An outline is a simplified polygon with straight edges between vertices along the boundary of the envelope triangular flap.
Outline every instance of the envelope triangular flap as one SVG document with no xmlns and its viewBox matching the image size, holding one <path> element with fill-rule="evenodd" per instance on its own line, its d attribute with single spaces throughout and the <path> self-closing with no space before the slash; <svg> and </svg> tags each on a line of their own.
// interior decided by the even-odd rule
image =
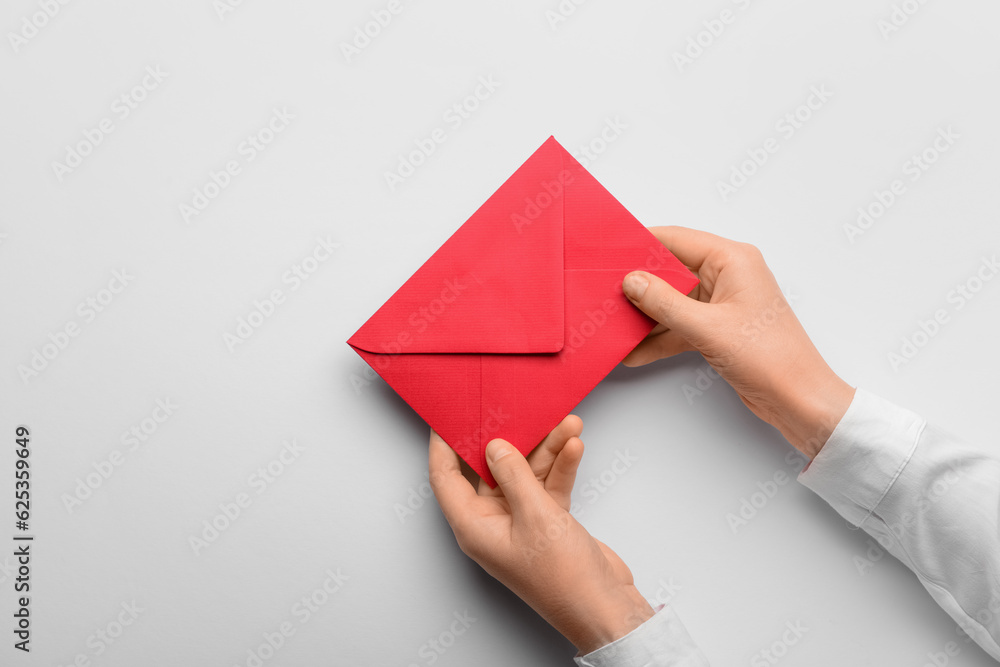
<svg viewBox="0 0 1000 667">
<path fill-rule="evenodd" d="M 509 354 L 556 353 L 564 345 L 564 193 L 559 174 L 564 173 L 564 151 L 551 137 L 469 218 L 365 324 L 348 342 L 356 348 L 379 354 L 418 353 L 505 353 Z"/>
<path fill-rule="evenodd" d="M 564 262 L 566 271 L 601 271 L 607 273 L 607 280 L 619 286 L 626 273 L 639 269 L 648 271 L 671 283 L 677 289 L 686 295 L 699 281 L 640 222 L 569 153 L 564 153 L 564 165 L 569 175 L 564 213 L 565 225 L 565 251 Z"/>
</svg>

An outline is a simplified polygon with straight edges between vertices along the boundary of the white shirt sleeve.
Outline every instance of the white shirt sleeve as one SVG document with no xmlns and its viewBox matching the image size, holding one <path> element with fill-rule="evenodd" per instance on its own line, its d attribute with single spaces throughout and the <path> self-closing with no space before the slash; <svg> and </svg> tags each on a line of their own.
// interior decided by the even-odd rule
<svg viewBox="0 0 1000 667">
<path fill-rule="evenodd" d="M 579 667 L 709 667 L 709 663 L 692 639 L 676 614 L 669 606 L 661 605 L 651 618 L 627 635 L 584 656 L 573 658 Z"/>
<path fill-rule="evenodd" d="M 990 655 L 1000 661 L 1000 449 L 972 445 L 926 424 L 921 417 L 859 388 L 851 405 L 821 451 L 799 476 L 799 481 L 825 499 L 842 517 L 872 535 L 880 545 L 910 568 L 941 607 Z M 652 618 L 623 638 L 575 660 L 580 667 L 704 667 L 709 664 L 671 608 L 662 606 Z"/>
<path fill-rule="evenodd" d="M 876 538 L 881 546 L 911 569 L 938 604 L 991 656 L 1000 661 L 1000 448 L 972 445 L 928 425 L 921 417 L 859 388 L 851 405 L 823 448 L 799 477 L 799 481 L 822 497 L 844 518 Z"/>
</svg>

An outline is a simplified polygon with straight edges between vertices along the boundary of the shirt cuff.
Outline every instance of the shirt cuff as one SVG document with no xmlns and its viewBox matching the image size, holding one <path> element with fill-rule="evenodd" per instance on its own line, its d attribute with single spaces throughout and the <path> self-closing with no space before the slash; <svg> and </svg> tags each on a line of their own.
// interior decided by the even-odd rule
<svg viewBox="0 0 1000 667">
<path fill-rule="evenodd" d="M 850 406 L 824 446 L 809 465 L 798 475 L 798 481 L 819 495 L 847 520 L 857 526 L 862 526 L 878 506 L 912 456 L 926 422 L 920 417 L 858 387 Z"/>
<path fill-rule="evenodd" d="M 579 667 L 709 667 L 708 661 L 696 645 L 672 608 L 661 605 L 653 616 L 627 635 L 584 656 L 573 658 Z"/>
</svg>

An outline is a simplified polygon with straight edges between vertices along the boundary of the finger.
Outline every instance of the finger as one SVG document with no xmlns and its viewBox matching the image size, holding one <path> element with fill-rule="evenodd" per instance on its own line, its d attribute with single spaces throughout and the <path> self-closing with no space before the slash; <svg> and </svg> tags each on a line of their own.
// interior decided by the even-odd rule
<svg viewBox="0 0 1000 667">
<path fill-rule="evenodd" d="M 693 335 L 698 335 L 703 326 L 706 304 L 688 297 L 660 278 L 644 271 L 634 271 L 625 276 L 623 283 L 623 291 L 630 301 L 646 314 L 689 340 Z"/>
<path fill-rule="evenodd" d="M 575 415 L 568 415 L 550 432 L 536 448 L 529 453 L 527 460 L 537 480 L 543 482 L 549 473 L 553 463 L 568 440 L 573 437 L 578 437 L 582 432 L 583 424 L 581 419 Z M 484 480 L 480 480 L 477 487 L 477 494 L 481 496 L 502 496 L 503 493 L 499 486 L 491 488 Z"/>
<path fill-rule="evenodd" d="M 476 484 L 476 491 L 478 496 L 502 496 L 502 492 L 499 487 L 491 488 L 487 482 L 481 476 Z"/>
<path fill-rule="evenodd" d="M 584 451 L 584 443 L 577 437 L 572 437 L 567 441 L 554 462 L 550 472 L 544 483 L 545 489 L 564 510 L 569 511 L 571 503 L 571 495 L 577 473 Z"/>
<path fill-rule="evenodd" d="M 664 324 L 657 323 L 649 334 L 647 334 L 647 338 L 653 337 L 662 333 L 669 330 Z"/>
<path fill-rule="evenodd" d="M 583 422 L 577 415 L 569 415 L 559 423 L 527 457 L 529 463 L 537 479 L 541 482 L 545 480 L 560 452 L 571 437 L 578 437 L 582 434 Z"/>
<path fill-rule="evenodd" d="M 494 439 L 486 447 L 486 458 L 491 472 L 511 508 L 511 513 L 516 517 L 528 512 L 535 512 L 541 507 L 540 496 L 547 497 L 525 458 L 513 445 L 501 439 Z"/>
<path fill-rule="evenodd" d="M 630 367 L 640 366 L 687 351 L 695 351 L 695 347 L 675 331 L 669 330 L 659 335 L 649 337 L 640 342 L 623 360 L 624 365 Z"/>
<path fill-rule="evenodd" d="M 688 267 L 696 271 L 703 265 L 714 251 L 731 243 L 728 239 L 703 231 L 677 226 L 649 227 L 650 232 L 675 256 Z"/>
<path fill-rule="evenodd" d="M 453 528 L 471 512 L 476 499 L 476 493 L 462 473 L 458 454 L 448 446 L 438 434 L 432 430 L 430 437 L 428 467 L 431 487 L 446 518 Z"/>
</svg>

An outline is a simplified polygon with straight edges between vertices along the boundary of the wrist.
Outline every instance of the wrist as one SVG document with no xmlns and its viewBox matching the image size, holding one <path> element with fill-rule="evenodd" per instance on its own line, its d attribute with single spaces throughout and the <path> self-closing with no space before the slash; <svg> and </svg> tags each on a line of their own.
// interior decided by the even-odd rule
<svg viewBox="0 0 1000 667">
<path fill-rule="evenodd" d="M 802 376 L 803 381 L 793 385 L 780 400 L 781 409 L 772 423 L 790 443 L 811 460 L 818 454 L 846 412 L 853 400 L 855 389 L 841 379 L 823 361 L 822 368 Z"/>
<path fill-rule="evenodd" d="M 575 645 L 581 655 L 585 655 L 624 637 L 651 618 L 655 613 L 649 603 L 645 600 L 633 585 L 625 587 L 613 600 L 605 600 L 595 605 L 589 605 L 587 611 L 582 616 L 585 620 L 577 627 L 567 629 L 563 634 Z"/>
</svg>

